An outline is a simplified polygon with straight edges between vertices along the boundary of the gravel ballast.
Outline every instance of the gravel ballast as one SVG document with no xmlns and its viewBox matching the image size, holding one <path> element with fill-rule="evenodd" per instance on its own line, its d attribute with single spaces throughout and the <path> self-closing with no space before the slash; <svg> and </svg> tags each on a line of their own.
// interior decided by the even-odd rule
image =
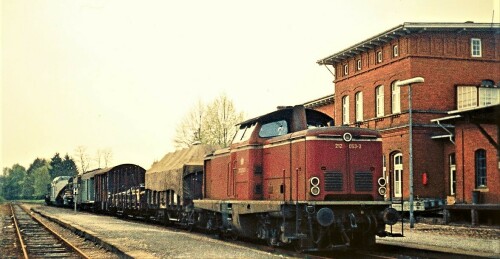
<svg viewBox="0 0 500 259">
<path fill-rule="evenodd" d="M 162 227 L 143 223 L 123 220 L 110 216 L 97 215 L 83 212 L 77 212 L 67 209 L 63 209 L 44 206 L 33 206 L 32 210 L 45 216 L 54 218 L 63 223 L 84 231 L 89 235 L 97 238 L 109 244 L 124 253 L 125 257 L 142 258 L 282 258 L 287 256 L 285 256 L 233 244 L 205 236 L 200 234 L 177 231 Z"/>
</svg>

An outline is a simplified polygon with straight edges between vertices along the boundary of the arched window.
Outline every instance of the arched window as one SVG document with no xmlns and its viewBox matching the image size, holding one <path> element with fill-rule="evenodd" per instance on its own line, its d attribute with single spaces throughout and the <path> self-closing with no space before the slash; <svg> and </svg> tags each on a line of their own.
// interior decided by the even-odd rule
<svg viewBox="0 0 500 259">
<path fill-rule="evenodd" d="M 396 153 L 393 157 L 393 169 L 394 173 L 393 178 L 393 183 L 394 191 L 393 189 L 394 197 L 402 197 L 402 186 L 403 166 L 403 158 L 402 153 Z"/>
<path fill-rule="evenodd" d="M 449 163 L 450 181 L 450 195 L 455 195 L 456 191 L 456 166 L 455 153 L 453 153 L 449 155 Z"/>
<path fill-rule="evenodd" d="M 486 160 L 486 152 L 484 149 L 480 149 L 475 152 L 475 168 L 476 184 L 476 188 L 480 187 L 484 187 L 487 185 L 487 181 Z"/>
<path fill-rule="evenodd" d="M 391 85 L 391 94 L 392 92 L 391 99 L 392 105 L 391 110 L 392 108 L 392 114 L 400 113 L 401 112 L 400 103 L 400 87 L 396 86 L 396 82 L 398 81 L 394 81 Z"/>
<path fill-rule="evenodd" d="M 342 124 L 345 125 L 349 124 L 349 96 L 344 96 L 342 99 Z"/>
<path fill-rule="evenodd" d="M 355 118 L 357 123 L 358 122 L 363 121 L 363 93 L 361 92 L 357 92 L 355 96 L 355 107 L 356 111 L 355 114 L 356 118 Z"/>
<path fill-rule="evenodd" d="M 376 117 L 379 117 L 384 116 L 384 87 L 385 86 L 381 85 L 375 88 L 376 95 Z"/>
</svg>

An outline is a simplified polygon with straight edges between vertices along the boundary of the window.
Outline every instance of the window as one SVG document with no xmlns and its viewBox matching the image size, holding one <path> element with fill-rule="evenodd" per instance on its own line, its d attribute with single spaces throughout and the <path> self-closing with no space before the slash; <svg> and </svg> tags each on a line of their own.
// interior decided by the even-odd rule
<svg viewBox="0 0 500 259">
<path fill-rule="evenodd" d="M 457 89 L 457 109 L 461 110 L 462 109 L 474 108 L 474 107 L 491 105 L 500 104 L 500 88 L 481 87 L 471 86 L 459 86 Z"/>
<path fill-rule="evenodd" d="M 376 87 L 376 117 L 379 117 L 384 116 L 384 87 L 383 85 Z"/>
<path fill-rule="evenodd" d="M 403 164 L 402 153 L 397 153 L 394 157 L 393 165 L 394 169 L 394 179 L 394 197 L 401 197 L 402 195 L 402 184 Z"/>
<path fill-rule="evenodd" d="M 236 133 L 232 143 L 236 143 L 248 140 L 250 137 L 256 125 L 256 123 L 255 123 L 251 125 L 249 125 L 241 126 L 237 133 Z"/>
<path fill-rule="evenodd" d="M 349 73 L 348 68 L 348 64 L 344 65 L 344 75 L 348 75 L 348 71 Z"/>
<path fill-rule="evenodd" d="M 481 39 L 476 38 L 472 38 L 471 41 L 471 56 L 474 57 L 480 57 L 482 56 Z"/>
<path fill-rule="evenodd" d="M 349 124 L 349 96 L 344 96 L 342 99 L 342 119 L 343 125 Z"/>
<path fill-rule="evenodd" d="M 454 153 L 449 155 L 449 161 L 450 179 L 450 195 L 455 195 L 456 191 L 456 166 L 455 155 Z"/>
<path fill-rule="evenodd" d="M 500 104 L 500 88 L 492 88 L 480 87 L 479 90 L 479 106 L 485 106 L 497 104 Z"/>
<path fill-rule="evenodd" d="M 391 85 L 392 101 L 392 113 L 394 114 L 399 113 L 401 112 L 400 103 L 400 87 L 396 86 L 396 82 L 398 81 L 394 81 Z"/>
<path fill-rule="evenodd" d="M 475 152 L 475 168 L 476 184 L 476 188 L 483 187 L 485 187 L 487 184 L 486 163 L 486 152 L 484 149 L 480 149 Z"/>
<path fill-rule="evenodd" d="M 360 71 L 362 67 L 361 59 L 359 59 L 356 61 L 357 67 L 357 71 Z"/>
<path fill-rule="evenodd" d="M 462 109 L 470 108 L 478 106 L 477 105 L 477 87 L 475 86 L 459 86 L 457 89 L 457 107 L 459 110 Z"/>
<path fill-rule="evenodd" d="M 364 121 L 363 120 L 363 93 L 361 92 L 357 92 L 355 95 L 355 116 L 356 122 Z"/>
<path fill-rule="evenodd" d="M 378 51 L 376 57 L 377 55 L 377 63 L 381 63 L 382 61 L 382 51 Z"/>
<path fill-rule="evenodd" d="M 383 162 L 383 178 L 387 179 L 386 178 L 386 173 L 387 169 L 386 164 L 386 159 L 384 155 L 383 156 L 383 160 L 382 158 Z"/>
<path fill-rule="evenodd" d="M 276 121 L 267 123 L 262 125 L 260 130 L 259 132 L 259 136 L 265 138 L 279 136 L 284 135 L 288 133 L 288 126 L 286 121 L 284 120 L 279 120 L 281 121 Z"/>
<path fill-rule="evenodd" d="M 398 45 L 394 45 L 393 48 L 393 57 L 398 57 L 399 55 Z"/>
</svg>

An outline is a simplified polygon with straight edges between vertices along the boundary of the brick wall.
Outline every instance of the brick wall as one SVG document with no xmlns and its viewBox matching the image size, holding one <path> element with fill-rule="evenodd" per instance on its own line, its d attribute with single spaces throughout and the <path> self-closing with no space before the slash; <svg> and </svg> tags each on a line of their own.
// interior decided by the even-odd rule
<svg viewBox="0 0 500 259">
<path fill-rule="evenodd" d="M 393 40 L 380 47 L 369 50 L 336 65 L 335 70 L 337 74 L 335 82 L 336 105 L 334 115 L 336 125 L 342 125 L 342 97 L 349 96 L 349 108 L 350 125 L 380 130 L 383 135 L 383 148 L 387 166 L 387 173 L 391 172 L 392 156 L 395 152 L 402 152 L 404 167 L 403 192 L 404 198 L 408 197 L 409 148 L 408 141 L 408 86 L 400 88 L 401 113 L 392 115 L 391 98 L 391 83 L 418 76 L 425 77 L 425 83 L 412 85 L 412 97 L 414 133 L 414 195 L 421 197 L 434 197 L 445 198 L 450 192 L 448 156 L 453 149 L 443 140 L 431 140 L 432 136 L 446 133 L 429 120 L 446 116 L 447 112 L 456 109 L 456 85 L 478 85 L 483 79 L 491 79 L 497 82 L 500 71 L 499 61 L 500 57 L 500 35 L 491 33 L 481 33 L 467 32 L 457 33 L 445 32 L 441 33 L 425 32 L 419 34 L 413 34 Z M 384 116 L 376 117 L 376 103 L 375 88 L 380 85 L 384 85 Z M 355 94 L 359 91 L 363 92 L 363 121 L 355 124 Z M 470 39 L 473 38 L 481 38 L 483 56 L 479 58 L 470 58 Z M 383 52 L 383 60 L 380 64 L 376 62 L 376 54 L 379 50 Z M 392 56 L 393 45 L 398 45 L 399 54 L 396 58 Z M 422 185 L 422 173 L 427 173 L 428 185 Z M 362 70 L 356 71 L 357 59 L 362 59 Z M 493 200 L 491 192 L 485 193 L 485 200 Z M 349 74 L 344 76 L 343 71 L 346 64 L 349 68 Z M 459 168 L 457 161 L 457 178 L 460 178 Z M 462 182 L 457 181 L 457 191 Z M 466 194 L 466 201 L 472 193 Z M 473 140 L 470 145 L 476 145 Z"/>
<path fill-rule="evenodd" d="M 494 147 L 478 129 L 476 126 L 465 122 L 458 122 L 456 125 L 456 143 L 457 179 L 457 187 L 456 200 L 459 202 L 472 203 L 472 191 L 476 190 L 481 192 L 481 196 L 480 203 L 491 203 L 496 204 L 500 203 L 500 172 L 498 168 L 498 160 L 497 151 Z M 487 166 L 486 170 L 487 174 L 487 185 L 483 188 L 476 188 L 475 181 L 475 152 L 479 149 L 484 149 L 486 152 Z M 497 129 L 496 125 L 482 125 L 486 130 L 498 143 L 497 134 Z"/>
</svg>

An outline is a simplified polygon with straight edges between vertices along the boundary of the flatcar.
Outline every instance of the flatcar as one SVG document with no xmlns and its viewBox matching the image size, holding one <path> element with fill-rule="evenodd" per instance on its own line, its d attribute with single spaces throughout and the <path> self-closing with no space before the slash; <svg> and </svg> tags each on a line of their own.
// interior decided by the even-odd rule
<svg viewBox="0 0 500 259">
<path fill-rule="evenodd" d="M 213 152 L 215 148 L 209 145 L 199 144 L 195 144 L 190 148 L 179 150 L 166 154 L 161 160 L 154 163 L 151 168 L 146 171 L 146 184 L 145 182 L 148 210 L 147 217 L 165 223 L 174 223 L 189 228 L 195 227 L 195 220 L 193 217 L 194 205 L 193 201 L 202 198 L 203 172 L 204 160 L 205 156 Z"/>
</svg>

